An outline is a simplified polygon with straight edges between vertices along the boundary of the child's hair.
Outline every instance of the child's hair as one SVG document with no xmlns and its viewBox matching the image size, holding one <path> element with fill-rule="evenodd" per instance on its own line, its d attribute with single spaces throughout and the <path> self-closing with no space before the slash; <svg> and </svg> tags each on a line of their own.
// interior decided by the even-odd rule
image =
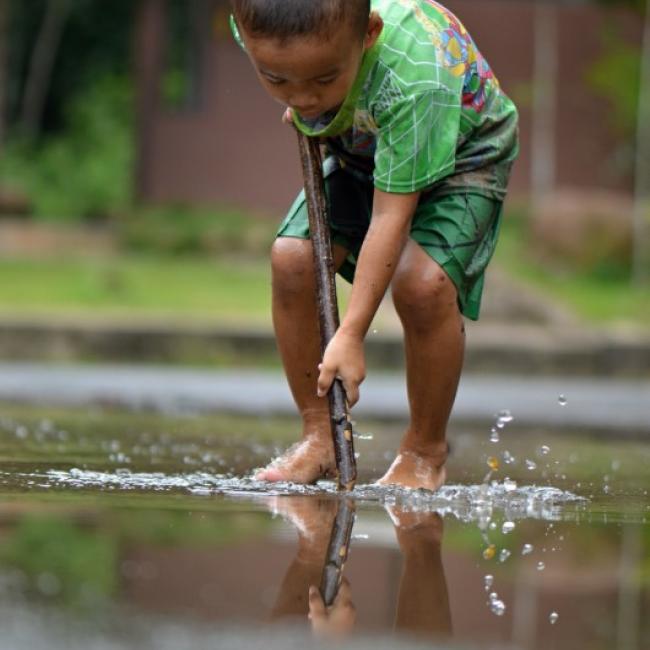
<svg viewBox="0 0 650 650">
<path fill-rule="evenodd" d="M 353 26 L 361 39 L 367 29 L 370 10 L 370 0 L 231 0 L 235 17 L 241 26 L 254 36 L 263 36 L 283 40 L 298 36 L 319 35 L 329 35 L 346 24 Z"/>
</svg>

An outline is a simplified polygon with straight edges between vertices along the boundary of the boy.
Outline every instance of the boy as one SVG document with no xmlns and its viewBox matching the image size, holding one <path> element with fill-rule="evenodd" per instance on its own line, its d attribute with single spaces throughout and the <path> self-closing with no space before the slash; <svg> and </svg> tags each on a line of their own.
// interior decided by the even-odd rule
<svg viewBox="0 0 650 650">
<path fill-rule="evenodd" d="M 353 283 L 347 312 L 321 360 L 311 250 L 304 196 L 299 196 L 279 230 L 272 252 L 273 318 L 278 345 L 292 393 L 303 421 L 302 440 L 255 476 L 261 480 L 309 483 L 336 471 L 326 394 L 336 375 L 342 379 L 350 406 L 356 404 L 365 372 L 363 340 L 388 286 L 404 329 L 410 420 L 394 462 L 378 483 L 436 490 L 444 483 L 447 452 L 446 427 L 455 396 L 464 354 L 464 317 L 478 319 L 484 272 L 496 242 L 509 173 L 517 152 L 517 113 L 465 29 L 453 14 L 432 0 L 233 0 L 233 32 L 249 56 L 262 85 L 272 97 L 289 108 L 284 117 L 307 135 L 322 138 L 328 150 L 325 168 L 334 259 L 338 272 Z"/>
</svg>

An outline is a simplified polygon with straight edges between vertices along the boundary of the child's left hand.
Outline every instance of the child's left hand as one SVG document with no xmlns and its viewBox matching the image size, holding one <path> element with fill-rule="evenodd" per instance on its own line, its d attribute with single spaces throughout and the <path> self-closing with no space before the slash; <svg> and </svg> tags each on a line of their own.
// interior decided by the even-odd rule
<svg viewBox="0 0 650 650">
<path fill-rule="evenodd" d="M 318 379 L 318 397 L 325 397 L 336 377 L 341 379 L 345 390 L 349 406 L 353 406 L 359 400 L 359 387 L 365 378 L 365 358 L 362 338 L 339 329 L 326 348 L 322 362 L 319 366 L 320 373 Z"/>
</svg>

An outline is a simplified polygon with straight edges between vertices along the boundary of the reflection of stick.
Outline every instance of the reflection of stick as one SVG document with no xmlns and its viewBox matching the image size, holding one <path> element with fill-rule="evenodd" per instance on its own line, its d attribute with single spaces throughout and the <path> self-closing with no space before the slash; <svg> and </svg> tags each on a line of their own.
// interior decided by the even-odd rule
<svg viewBox="0 0 650 650">
<path fill-rule="evenodd" d="M 321 156 L 318 141 L 299 132 L 298 136 L 313 252 L 317 291 L 321 344 L 322 353 L 339 326 L 338 309 L 334 276 L 334 268 L 330 238 L 326 215 L 327 208 L 324 190 Z M 337 468 L 339 489 L 352 490 L 356 480 L 356 463 L 354 455 L 352 429 L 342 382 L 336 378 L 328 394 L 332 430 Z"/>
<path fill-rule="evenodd" d="M 321 579 L 320 592 L 326 607 L 331 606 L 337 595 L 341 582 L 345 563 L 347 559 L 354 521 L 354 503 L 348 499 L 341 499 L 338 504 L 337 513 L 333 525 L 324 565 Z"/>
</svg>

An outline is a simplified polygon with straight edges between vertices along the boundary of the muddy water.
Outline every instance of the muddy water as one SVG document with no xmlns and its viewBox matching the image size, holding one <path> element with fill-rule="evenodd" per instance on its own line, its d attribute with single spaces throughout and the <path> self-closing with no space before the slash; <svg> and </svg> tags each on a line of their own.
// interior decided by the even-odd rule
<svg viewBox="0 0 650 650">
<path fill-rule="evenodd" d="M 200 648 L 301 647 L 343 639 L 345 647 L 405 647 L 567 649 L 640 649 L 650 647 L 650 479 L 650 443 L 595 439 L 586 432 L 517 431 L 516 420 L 500 427 L 497 441 L 488 422 L 485 431 L 453 431 L 448 485 L 438 494 L 377 490 L 371 483 L 389 463 L 399 432 L 398 428 L 364 422 L 358 433 L 360 484 L 347 503 L 354 522 L 348 549 L 334 553 L 345 560 L 343 585 L 333 608 L 326 612 L 308 588 L 320 584 L 324 562 L 343 502 L 327 481 L 308 488 L 256 483 L 249 474 L 291 440 L 296 422 L 253 419 L 197 418 L 170 419 L 102 410 L 83 412 L 34 412 L 5 406 L 0 423 L 0 648 Z"/>
</svg>

